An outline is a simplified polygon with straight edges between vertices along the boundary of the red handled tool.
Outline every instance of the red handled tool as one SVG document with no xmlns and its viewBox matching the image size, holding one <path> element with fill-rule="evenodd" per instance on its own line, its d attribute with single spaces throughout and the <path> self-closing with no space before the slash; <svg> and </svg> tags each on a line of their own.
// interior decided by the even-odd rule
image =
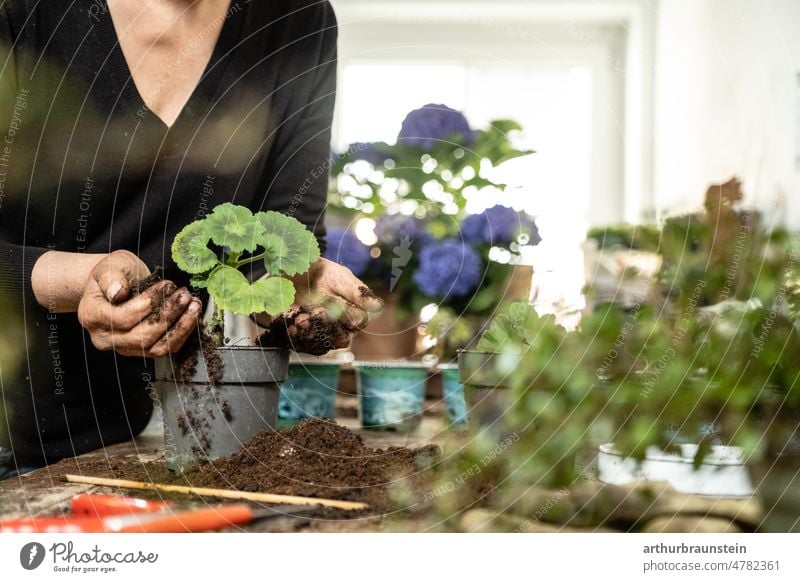
<svg viewBox="0 0 800 582">
<path fill-rule="evenodd" d="M 80 494 L 73 497 L 70 503 L 72 515 L 77 516 L 90 516 L 99 517 L 111 515 L 123 515 L 129 513 L 145 513 L 163 511 L 169 509 L 170 505 L 164 502 L 111 495 L 89 494 Z"/>
<path fill-rule="evenodd" d="M 0 533 L 181 533 L 219 530 L 265 518 L 293 517 L 318 509 L 314 506 L 280 506 L 255 510 L 247 504 L 229 504 L 197 509 L 175 510 L 165 503 L 111 496 L 84 495 L 74 497 L 71 504 L 74 515 L 54 517 L 39 517 L 5 521 L 0 521 Z"/>
</svg>

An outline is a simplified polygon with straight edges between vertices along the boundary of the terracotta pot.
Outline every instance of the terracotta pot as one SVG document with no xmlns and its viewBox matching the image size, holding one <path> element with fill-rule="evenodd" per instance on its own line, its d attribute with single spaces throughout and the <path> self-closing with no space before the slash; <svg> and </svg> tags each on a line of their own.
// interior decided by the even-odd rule
<svg viewBox="0 0 800 582">
<path fill-rule="evenodd" d="M 398 302 L 397 295 L 382 296 L 385 302 L 384 309 L 378 314 L 372 316 L 367 327 L 355 336 L 350 348 L 354 355 L 356 360 L 395 360 L 412 358 L 417 352 L 417 345 L 421 337 L 418 332 L 418 317 L 398 308 Z"/>
</svg>

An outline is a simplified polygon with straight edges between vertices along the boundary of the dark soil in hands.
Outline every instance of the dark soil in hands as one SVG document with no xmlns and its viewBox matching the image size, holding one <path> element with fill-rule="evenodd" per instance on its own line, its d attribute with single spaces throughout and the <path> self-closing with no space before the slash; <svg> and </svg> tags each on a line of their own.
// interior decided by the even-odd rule
<svg viewBox="0 0 800 582">
<path fill-rule="evenodd" d="M 168 282 L 153 294 L 151 303 L 150 314 L 144 319 L 149 323 L 156 323 L 160 321 L 163 308 L 177 290 L 177 286 L 173 282 Z M 129 281 L 130 292 L 129 299 L 133 298 L 143 293 L 155 285 L 163 281 L 163 271 L 161 267 L 157 267 L 149 276 L 143 279 L 133 281 Z"/>
<path fill-rule="evenodd" d="M 358 290 L 359 292 L 359 296 L 363 299 L 373 299 L 377 300 L 382 303 L 384 302 L 374 294 L 372 290 L 365 286 L 360 286 Z"/>
<path fill-rule="evenodd" d="M 156 267 L 152 273 L 147 277 L 143 279 L 133 281 L 129 281 L 130 294 L 130 298 L 136 297 L 154 285 L 162 281 L 163 279 L 163 271 L 162 267 Z"/>
<path fill-rule="evenodd" d="M 324 305 L 309 305 L 296 308 L 274 319 L 265 333 L 258 338 L 257 344 L 266 347 L 280 347 L 317 356 L 323 355 L 336 348 L 337 341 L 352 332 L 356 331 L 355 327 L 349 324 L 345 315 L 340 320 L 333 320 L 326 315 L 327 311 Z M 307 317 L 308 321 L 300 325 L 296 320 L 301 316 Z"/>
</svg>

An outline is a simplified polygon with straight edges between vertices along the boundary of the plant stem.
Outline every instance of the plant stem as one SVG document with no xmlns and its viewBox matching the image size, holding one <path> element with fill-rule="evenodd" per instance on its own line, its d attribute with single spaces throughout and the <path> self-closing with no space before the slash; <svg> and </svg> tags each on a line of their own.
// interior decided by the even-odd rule
<svg viewBox="0 0 800 582">
<path fill-rule="evenodd" d="M 235 266 L 238 268 L 245 265 L 251 264 L 257 261 L 265 259 L 266 253 L 265 252 L 258 255 L 252 256 L 246 259 L 236 261 Z"/>
<path fill-rule="evenodd" d="M 242 253 L 226 252 L 225 257 L 224 264 L 230 266 L 237 268 L 239 265 L 238 260 Z"/>
<path fill-rule="evenodd" d="M 209 331 L 209 334 L 215 344 L 220 347 L 224 345 L 224 317 L 221 311 L 215 302 L 214 312 L 211 319 Z"/>
</svg>

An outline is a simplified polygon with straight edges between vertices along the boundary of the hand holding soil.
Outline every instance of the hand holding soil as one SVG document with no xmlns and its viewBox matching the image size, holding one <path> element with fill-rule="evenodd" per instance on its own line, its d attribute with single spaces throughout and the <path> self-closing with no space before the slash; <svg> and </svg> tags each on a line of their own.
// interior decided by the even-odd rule
<svg viewBox="0 0 800 582">
<path fill-rule="evenodd" d="M 264 346 L 287 347 L 295 351 L 317 355 L 321 355 L 335 349 L 348 347 L 354 334 L 367 325 L 370 314 L 382 310 L 383 302 L 346 267 L 323 258 L 313 264 L 308 273 L 294 278 L 293 282 L 297 290 L 296 303 L 290 311 L 269 323 L 269 331 L 258 340 Z"/>
<path fill-rule="evenodd" d="M 156 358 L 178 351 L 195 328 L 201 311 L 200 301 L 192 296 L 186 288 L 178 288 L 170 281 L 161 281 L 157 274 L 152 275 L 147 267 L 138 257 L 127 251 L 115 251 L 97 263 L 88 277 L 78 308 L 78 318 L 81 324 L 89 333 L 95 348 L 102 350 L 114 350 L 122 355 Z"/>
</svg>

